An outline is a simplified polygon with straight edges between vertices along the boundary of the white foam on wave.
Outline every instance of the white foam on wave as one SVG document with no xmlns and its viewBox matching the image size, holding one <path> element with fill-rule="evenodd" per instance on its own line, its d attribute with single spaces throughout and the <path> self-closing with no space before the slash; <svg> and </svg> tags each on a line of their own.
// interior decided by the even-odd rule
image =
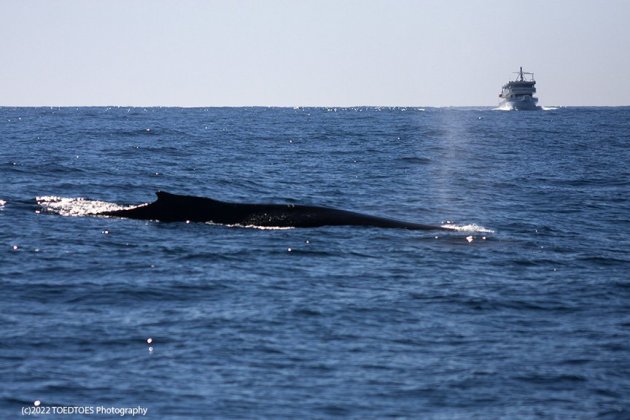
<svg viewBox="0 0 630 420">
<path fill-rule="evenodd" d="M 492 108 L 492 110 L 499 111 L 515 111 L 513 107 L 509 105 L 504 105 L 494 108 Z M 550 111 L 559 109 L 558 107 L 546 106 L 542 106 L 538 108 L 544 111 Z"/>
<path fill-rule="evenodd" d="M 252 229 L 263 230 L 286 230 L 295 229 L 295 227 L 289 226 L 266 226 L 254 225 L 232 224 L 223 224 L 211 222 L 205 222 L 206 224 L 218 226 L 232 227 Z"/>
<path fill-rule="evenodd" d="M 6 201 L 0 199 L 0 208 L 4 207 L 6 205 Z"/>
<path fill-rule="evenodd" d="M 53 196 L 38 196 L 36 199 L 37 204 L 42 207 L 43 211 L 58 214 L 64 216 L 83 216 L 94 215 L 105 212 L 121 210 L 137 207 L 138 206 L 124 206 L 114 203 L 95 200 L 91 200 L 80 197 L 76 198 L 72 198 Z"/>
<path fill-rule="evenodd" d="M 265 230 L 288 230 L 295 229 L 295 227 L 289 226 L 268 226 L 248 225 L 226 225 L 232 227 L 232 226 L 237 227 L 248 228 L 252 229 Z"/>
<path fill-rule="evenodd" d="M 466 232 L 487 233 L 495 233 L 495 231 L 476 224 L 460 225 L 454 224 L 449 222 L 445 224 L 441 225 L 441 227 L 455 231 L 460 232 Z"/>
</svg>

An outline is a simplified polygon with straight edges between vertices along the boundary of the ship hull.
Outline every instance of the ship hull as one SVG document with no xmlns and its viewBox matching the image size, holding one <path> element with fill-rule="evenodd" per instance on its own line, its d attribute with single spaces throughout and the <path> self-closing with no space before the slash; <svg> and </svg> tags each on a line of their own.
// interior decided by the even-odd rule
<svg viewBox="0 0 630 420">
<path fill-rule="evenodd" d="M 500 103 L 499 108 L 505 110 L 528 111 L 538 110 L 543 109 L 537 105 L 537 99 L 530 97 L 523 97 L 525 98 L 513 99 L 505 100 Z"/>
</svg>

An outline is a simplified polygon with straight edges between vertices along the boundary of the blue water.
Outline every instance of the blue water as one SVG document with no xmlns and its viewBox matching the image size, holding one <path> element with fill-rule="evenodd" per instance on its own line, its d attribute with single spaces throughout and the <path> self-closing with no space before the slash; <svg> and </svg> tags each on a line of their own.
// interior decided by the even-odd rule
<svg viewBox="0 0 630 420">
<path fill-rule="evenodd" d="M 151 418 L 250 417 L 274 418 L 325 417 L 494 418 L 535 417 L 578 418 L 630 418 L 630 108 L 562 108 L 530 113 L 480 109 L 350 108 L 212 108 L 208 109 L 138 108 L 0 108 L 0 418 L 18 418 L 23 407 L 69 406 L 146 407 Z M 357 227 L 271 230 L 191 223 L 164 223 L 91 216 L 94 209 L 153 201 L 157 190 L 235 201 L 318 204 L 427 224 L 452 224 L 462 230 L 429 232 Z"/>
</svg>

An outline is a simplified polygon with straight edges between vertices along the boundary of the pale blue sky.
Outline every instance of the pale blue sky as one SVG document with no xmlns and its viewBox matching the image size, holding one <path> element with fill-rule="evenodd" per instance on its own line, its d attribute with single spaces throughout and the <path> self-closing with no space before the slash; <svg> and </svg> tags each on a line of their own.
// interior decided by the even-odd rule
<svg viewBox="0 0 630 420">
<path fill-rule="evenodd" d="M 541 105 L 630 105 L 630 0 L 325 0 L 321 1 L 291 0 L 120 0 L 99 1 L 77 0 L 0 0 L 0 105 L 122 105 L 229 106 L 248 105 L 293 106 L 367 105 L 438 106 L 497 105 L 499 89 L 520 66 L 535 73 Z"/>
</svg>

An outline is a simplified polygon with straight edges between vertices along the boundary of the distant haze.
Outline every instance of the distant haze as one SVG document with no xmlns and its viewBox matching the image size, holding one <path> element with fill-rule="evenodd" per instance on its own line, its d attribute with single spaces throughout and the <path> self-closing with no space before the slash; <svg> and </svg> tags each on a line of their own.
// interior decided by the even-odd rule
<svg viewBox="0 0 630 420">
<path fill-rule="evenodd" d="M 54 105 L 223 106 L 257 105 L 264 106 L 340 106 L 363 105 L 406 106 L 497 106 L 500 88 L 520 66 L 535 73 L 541 105 L 630 105 L 630 0 L 541 0 L 519 1 L 497 0 L 216 0 L 120 0 L 97 1 L 75 0 L 5 0 L 0 3 L 0 106 Z"/>
</svg>

